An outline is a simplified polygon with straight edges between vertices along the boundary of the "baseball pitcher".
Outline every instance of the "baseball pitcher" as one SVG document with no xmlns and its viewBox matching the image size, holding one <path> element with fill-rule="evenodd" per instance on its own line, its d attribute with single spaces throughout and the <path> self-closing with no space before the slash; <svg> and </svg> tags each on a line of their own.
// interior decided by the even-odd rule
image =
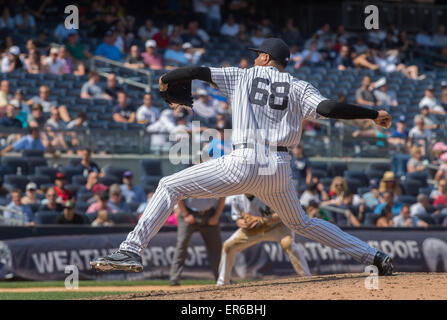
<svg viewBox="0 0 447 320">
<path fill-rule="evenodd" d="M 93 260 L 91 266 L 99 270 L 122 270 L 140 272 L 143 268 L 141 254 L 150 241 L 163 225 L 177 201 L 187 198 L 217 198 L 246 193 L 254 195 L 276 212 L 284 224 L 293 231 L 303 236 L 339 250 L 361 263 L 376 266 L 380 275 L 391 275 L 393 268 L 390 257 L 357 238 L 343 231 L 335 225 L 317 218 L 309 218 L 302 209 L 291 181 L 290 156 L 288 150 L 299 143 L 303 120 L 323 117 L 339 119 L 370 119 L 386 129 L 391 126 L 391 116 L 385 111 L 378 111 L 325 98 L 315 87 L 284 72 L 290 57 L 290 51 L 285 42 L 277 38 L 269 38 L 264 41 L 259 48 L 253 49 L 258 54 L 253 67 L 248 69 L 235 68 L 191 67 L 179 68 L 160 77 L 159 86 L 161 94 L 174 109 L 192 105 L 191 81 L 195 79 L 207 82 L 217 87 L 231 102 L 233 127 L 232 134 L 233 152 L 225 156 L 198 164 L 169 176 L 162 178 L 155 193 L 135 228 L 121 245 L 118 251 L 107 256 Z"/>
<path fill-rule="evenodd" d="M 273 213 L 269 207 L 265 205 L 262 201 L 250 194 L 236 196 L 232 200 L 232 217 L 239 228 L 233 235 L 224 242 L 222 252 L 219 268 L 219 275 L 217 285 L 225 285 L 230 284 L 231 273 L 236 257 L 237 253 L 257 243 L 265 241 L 275 241 L 280 243 L 282 248 L 287 253 L 296 272 L 300 276 L 311 276 L 307 262 L 301 249 L 294 241 L 294 234 L 281 222 L 277 213 Z"/>
</svg>

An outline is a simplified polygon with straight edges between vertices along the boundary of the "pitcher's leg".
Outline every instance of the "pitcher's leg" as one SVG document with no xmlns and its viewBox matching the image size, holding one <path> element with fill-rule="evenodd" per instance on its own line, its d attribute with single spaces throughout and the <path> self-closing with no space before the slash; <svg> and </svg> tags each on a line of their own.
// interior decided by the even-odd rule
<svg viewBox="0 0 447 320">
<path fill-rule="evenodd" d="M 234 194 L 243 193 L 247 185 L 243 175 L 246 174 L 235 162 L 232 166 L 231 159 L 224 157 L 199 164 L 181 171 L 173 175 L 162 178 L 155 193 L 133 231 L 129 233 L 126 240 L 120 245 L 120 250 L 127 251 L 140 254 L 163 225 L 168 217 L 171 213 L 175 204 L 180 200 L 186 198 L 216 198 Z"/>
<path fill-rule="evenodd" d="M 377 250 L 371 247 L 363 241 L 343 231 L 335 225 L 326 221 L 316 218 L 310 219 L 304 212 L 300 204 L 297 196 L 290 182 L 290 188 L 283 192 L 257 194 L 257 196 L 274 210 L 280 217 L 282 221 L 293 231 L 303 236 L 334 248 L 352 257 L 356 260 L 364 264 L 372 264 Z"/>
</svg>

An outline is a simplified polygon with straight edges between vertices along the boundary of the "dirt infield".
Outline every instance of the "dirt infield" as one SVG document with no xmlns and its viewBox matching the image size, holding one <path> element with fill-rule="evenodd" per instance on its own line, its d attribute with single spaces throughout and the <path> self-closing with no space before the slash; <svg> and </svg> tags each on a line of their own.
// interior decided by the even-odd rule
<svg viewBox="0 0 447 320">
<path fill-rule="evenodd" d="M 197 300 L 201 299 L 218 300 L 232 299 L 237 300 L 354 300 L 383 300 L 414 300 L 437 299 L 447 300 L 447 273 L 398 273 L 390 277 L 380 277 L 378 290 L 367 290 L 364 285 L 366 274 L 348 274 L 325 276 L 319 276 L 262 281 L 219 287 L 209 285 L 192 288 L 183 288 L 175 290 L 166 290 L 166 287 L 159 291 L 139 292 L 122 295 L 99 297 L 94 299 L 133 300 Z"/>
<path fill-rule="evenodd" d="M 64 287 L 42 287 L 20 288 L 0 288 L 0 293 L 23 293 L 46 292 L 109 292 L 147 292 L 165 290 L 165 291 L 178 290 L 179 287 L 172 287 L 164 285 L 148 285 L 144 286 L 79 286 L 79 288 L 75 290 L 69 290 Z M 205 287 L 204 285 L 186 285 L 181 287 L 183 289 L 189 289 L 193 290 Z"/>
</svg>

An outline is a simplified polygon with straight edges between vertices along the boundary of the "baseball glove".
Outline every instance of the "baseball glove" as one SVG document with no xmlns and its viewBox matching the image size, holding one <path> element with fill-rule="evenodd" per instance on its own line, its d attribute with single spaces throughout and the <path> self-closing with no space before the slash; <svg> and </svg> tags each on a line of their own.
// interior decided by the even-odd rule
<svg viewBox="0 0 447 320">
<path fill-rule="evenodd" d="M 263 217 L 251 215 L 247 213 L 243 212 L 242 217 L 245 221 L 247 225 L 247 228 L 242 229 L 246 234 L 250 235 L 254 235 L 265 231 L 269 229 L 276 224 L 276 222 L 270 221 L 264 221 Z"/>
<path fill-rule="evenodd" d="M 168 84 L 167 89 L 168 90 L 160 91 L 160 96 L 170 105 L 179 105 L 191 107 L 192 109 L 193 101 L 191 90 L 191 81 L 189 80 L 187 81 L 179 81 L 173 82 Z"/>
</svg>

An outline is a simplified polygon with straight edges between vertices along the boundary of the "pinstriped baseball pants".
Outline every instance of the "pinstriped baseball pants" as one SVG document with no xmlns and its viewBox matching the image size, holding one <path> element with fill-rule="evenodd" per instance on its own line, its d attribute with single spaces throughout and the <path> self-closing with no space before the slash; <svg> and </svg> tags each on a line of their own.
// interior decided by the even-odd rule
<svg viewBox="0 0 447 320">
<path fill-rule="evenodd" d="M 333 224 L 317 218 L 310 219 L 305 213 L 300 204 L 291 180 L 290 157 L 286 152 L 268 152 L 265 156 L 261 156 L 255 149 L 240 149 L 232 152 L 231 154 L 196 165 L 161 179 L 158 187 L 135 228 L 121 245 L 120 249 L 140 254 L 163 225 L 177 202 L 182 199 L 189 198 L 215 198 L 246 193 L 255 195 L 271 208 L 291 230 L 305 237 L 334 248 L 349 255 L 357 261 L 366 264 L 372 264 L 377 251 L 361 240 L 343 231 Z M 276 170 L 266 175 L 266 163 Z"/>
</svg>

